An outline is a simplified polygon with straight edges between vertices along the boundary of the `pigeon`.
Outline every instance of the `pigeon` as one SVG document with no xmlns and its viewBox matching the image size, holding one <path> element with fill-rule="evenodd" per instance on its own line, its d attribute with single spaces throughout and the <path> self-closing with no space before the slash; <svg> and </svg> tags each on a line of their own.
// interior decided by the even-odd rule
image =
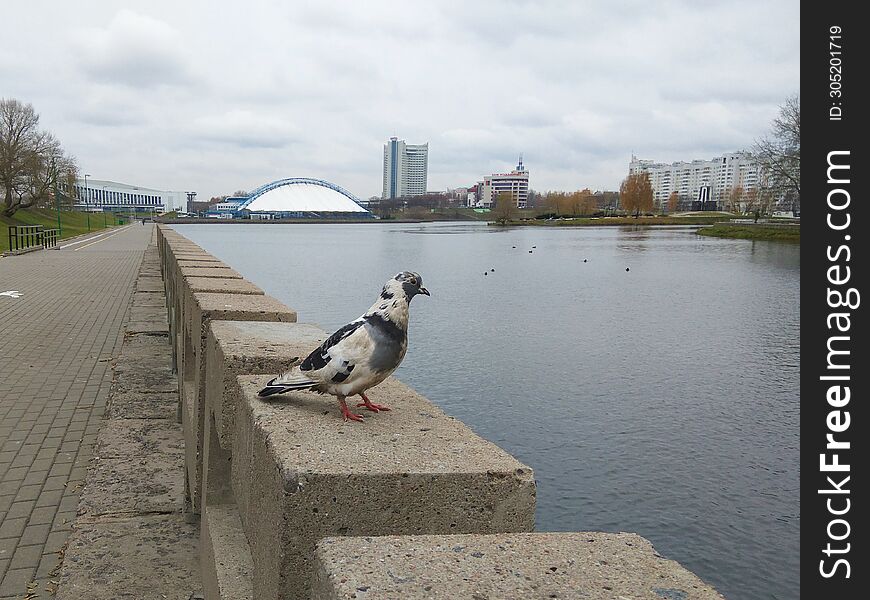
<svg viewBox="0 0 870 600">
<path fill-rule="evenodd" d="M 296 390 L 310 390 L 337 396 L 344 420 L 362 421 L 363 417 L 348 410 L 345 398 L 358 395 L 364 400 L 356 406 L 375 412 L 390 410 L 387 406 L 371 403 L 365 392 L 385 380 L 402 362 L 407 350 L 407 333 L 410 300 L 419 294 L 430 296 L 429 292 L 422 284 L 422 277 L 417 273 L 406 271 L 397 274 L 385 284 L 376 302 L 362 316 L 334 332 L 325 342 L 298 365 L 268 382 L 257 396 L 264 397 Z"/>
</svg>

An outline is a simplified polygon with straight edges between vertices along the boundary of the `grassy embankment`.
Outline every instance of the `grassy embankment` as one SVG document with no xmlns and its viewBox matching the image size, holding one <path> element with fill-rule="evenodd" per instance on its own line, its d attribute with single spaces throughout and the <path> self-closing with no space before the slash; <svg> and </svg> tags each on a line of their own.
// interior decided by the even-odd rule
<svg viewBox="0 0 870 600">
<path fill-rule="evenodd" d="M 800 225 L 736 224 L 721 223 L 699 229 L 697 234 L 715 237 L 754 240 L 779 241 L 785 242 L 800 243 Z"/>
<path fill-rule="evenodd" d="M 57 215 L 56 211 L 44 209 L 21 209 L 10 217 L 0 214 L 0 252 L 8 251 L 8 227 L 14 225 L 42 225 L 47 229 L 54 229 L 58 227 Z M 100 230 L 106 227 L 111 227 L 118 224 L 118 217 L 111 214 L 91 213 L 89 218 L 87 213 L 74 211 L 61 211 L 62 238 L 72 237 L 89 232 L 88 221 L 90 222 L 90 231 Z"/>
</svg>

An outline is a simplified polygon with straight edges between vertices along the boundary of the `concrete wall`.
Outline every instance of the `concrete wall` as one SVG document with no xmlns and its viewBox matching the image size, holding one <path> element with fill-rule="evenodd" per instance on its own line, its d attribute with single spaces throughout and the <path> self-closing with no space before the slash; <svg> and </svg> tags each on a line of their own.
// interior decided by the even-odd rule
<svg viewBox="0 0 870 600">
<path fill-rule="evenodd" d="M 343 423 L 335 397 L 298 391 L 263 400 L 255 394 L 272 377 L 308 355 L 328 334 L 314 326 L 297 323 L 295 312 L 243 279 L 240 275 L 167 226 L 158 225 L 158 241 L 179 384 L 179 412 L 185 435 L 186 504 L 189 517 L 201 521 L 201 566 L 207 599 L 255 599 L 351 598 L 364 588 L 384 593 L 363 598 L 429 597 L 438 598 L 472 597 L 474 590 L 462 584 L 462 574 L 478 557 L 445 556 L 439 549 L 461 536 L 463 546 L 502 547 L 506 540 L 527 548 L 519 558 L 530 573 L 537 569 L 535 557 L 553 551 L 549 534 L 533 534 L 536 489 L 532 470 L 397 380 L 389 379 L 370 392 L 373 401 L 391 406 L 391 411 L 368 415 L 364 423 Z M 650 546 L 611 569 L 633 585 L 624 588 L 626 597 L 716 598 L 714 591 L 674 562 L 661 571 L 648 570 L 656 555 Z M 404 581 L 401 593 L 394 593 L 385 580 L 349 588 L 347 578 L 335 575 L 349 567 L 341 561 L 343 543 L 359 556 L 352 567 L 357 582 L 377 571 L 388 573 L 377 560 L 403 544 L 422 549 L 419 559 L 434 579 Z M 518 582 L 513 570 L 496 568 L 489 578 L 502 581 L 491 590 L 519 590 L 513 594 L 487 596 L 526 598 L 527 581 Z M 598 583 L 580 568 L 563 577 L 578 590 L 595 588 Z M 663 574 L 676 577 L 682 587 L 660 588 L 678 595 L 662 596 L 647 584 Z M 383 546 L 372 544 L 373 536 L 390 536 Z M 642 567 L 656 577 L 640 578 Z M 578 544 L 592 534 L 571 538 Z M 644 588 L 648 596 L 629 595 Z M 615 593 L 588 597 L 619 597 Z"/>
</svg>

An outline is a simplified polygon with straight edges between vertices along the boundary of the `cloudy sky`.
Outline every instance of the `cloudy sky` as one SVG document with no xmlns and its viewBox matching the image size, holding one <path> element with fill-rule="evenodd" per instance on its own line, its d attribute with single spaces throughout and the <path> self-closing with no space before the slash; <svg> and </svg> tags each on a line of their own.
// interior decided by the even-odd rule
<svg viewBox="0 0 870 600">
<path fill-rule="evenodd" d="M 197 191 L 200 199 L 256 186 L 283 177 L 305 176 L 328 179 L 364 198 L 381 193 L 383 144 L 393 134 L 410 143 L 430 142 L 429 190 L 470 185 L 487 173 L 509 170 L 523 152 L 534 190 L 617 189 L 632 154 L 665 162 L 711 157 L 745 147 L 765 133 L 781 102 L 799 89 L 799 2 L 791 1 L 581 2 L 577 1 L 310 1 L 251 0 L 236 2 L 6 0 L 2 5 L 3 41 L 0 45 L 0 96 L 34 104 L 44 127 L 54 132 L 91 177 L 165 189 Z"/>
</svg>

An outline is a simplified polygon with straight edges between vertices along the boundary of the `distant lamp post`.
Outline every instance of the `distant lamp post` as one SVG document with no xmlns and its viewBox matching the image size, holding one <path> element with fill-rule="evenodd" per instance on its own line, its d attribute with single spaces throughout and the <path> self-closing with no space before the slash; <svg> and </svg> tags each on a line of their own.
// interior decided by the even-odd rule
<svg viewBox="0 0 870 600">
<path fill-rule="evenodd" d="M 102 186 L 102 195 L 100 208 L 104 215 L 104 228 L 106 227 L 106 223 L 105 210 L 107 194 L 106 190 L 106 186 Z"/>
<path fill-rule="evenodd" d="M 89 204 L 90 196 L 87 184 L 87 180 L 90 174 L 84 174 L 84 194 L 85 198 L 84 198 L 86 210 L 87 222 L 88 231 L 90 231 L 89 210 Z"/>
<path fill-rule="evenodd" d="M 58 170 L 55 162 L 53 159 L 51 165 L 51 170 L 53 181 L 53 186 L 57 212 L 58 234 L 58 241 L 62 238 L 61 210 L 60 205 L 60 198 L 58 186 Z M 56 248 L 60 248 L 59 244 Z"/>
</svg>

